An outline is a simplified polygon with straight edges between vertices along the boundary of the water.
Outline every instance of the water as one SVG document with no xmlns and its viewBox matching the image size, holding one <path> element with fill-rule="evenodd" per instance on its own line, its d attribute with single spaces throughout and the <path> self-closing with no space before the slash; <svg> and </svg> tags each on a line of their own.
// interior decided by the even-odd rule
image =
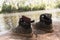
<svg viewBox="0 0 60 40">
<path fill-rule="evenodd" d="M 5 28 L 4 19 L 3 20 L 3 15 L 4 14 L 0 15 L 0 35 L 4 34 L 8 32 Z"/>
<path fill-rule="evenodd" d="M 17 24 L 17 22 L 14 21 L 18 21 L 19 18 L 20 18 L 20 16 L 24 14 L 25 16 L 30 17 L 32 20 L 35 20 L 35 22 L 38 22 L 39 20 L 40 13 L 44 13 L 44 12 L 47 12 L 47 11 L 42 11 L 42 12 L 39 11 L 36 11 L 36 12 L 35 11 L 34 12 L 21 12 L 21 13 L 15 13 L 14 14 L 12 13 L 12 14 L 5 14 L 3 15 L 3 14 L 0 14 L 0 35 L 7 33 L 10 29 L 7 30 L 7 29 L 5 29 L 5 27 L 9 27 L 9 23 L 11 28 L 13 27 L 14 28 L 15 27 L 15 23 Z M 60 19 L 60 16 L 59 16 L 56 14 L 57 12 L 54 11 L 50 11 L 48 10 L 48 12 L 51 12 L 52 13 L 52 16 L 53 18 L 52 19 L 53 21 L 60 21 L 59 19 Z M 5 25 L 4 17 L 3 19 L 4 15 L 7 16 L 8 21 L 6 21 L 6 22 L 10 22 L 7 24 L 8 26 Z M 11 16 L 15 16 L 15 17 L 11 17 Z M 26 13 L 25 15 L 24 13 Z M 59 13 L 60 13 L 60 10 Z M 29 16 L 29 15 L 31 15 Z M 10 18 L 12 18 L 10 19 Z M 14 27 L 13 26 L 14 25 Z M 58 17 L 57 17 L 58 16 Z M 17 17 L 17 18 L 16 17 Z M 11 20 L 12 19 L 12 20 Z"/>
</svg>

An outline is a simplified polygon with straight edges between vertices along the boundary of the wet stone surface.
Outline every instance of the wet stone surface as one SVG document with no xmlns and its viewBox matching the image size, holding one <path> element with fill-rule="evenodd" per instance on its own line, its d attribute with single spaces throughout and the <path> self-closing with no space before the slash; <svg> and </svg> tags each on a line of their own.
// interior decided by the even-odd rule
<svg viewBox="0 0 60 40">
<path fill-rule="evenodd" d="M 25 36 L 21 36 L 21 35 L 9 32 L 6 34 L 0 36 L 0 40 L 60 40 L 60 22 L 53 22 L 53 28 L 54 32 L 50 33 L 45 33 L 45 32 L 40 30 L 36 30 L 32 28 L 33 32 L 33 35 L 30 37 Z"/>
</svg>

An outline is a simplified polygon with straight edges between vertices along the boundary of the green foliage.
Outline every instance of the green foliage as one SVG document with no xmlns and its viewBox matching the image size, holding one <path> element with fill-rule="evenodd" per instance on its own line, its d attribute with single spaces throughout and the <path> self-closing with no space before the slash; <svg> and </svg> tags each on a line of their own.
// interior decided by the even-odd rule
<svg viewBox="0 0 60 40">
<path fill-rule="evenodd" d="M 13 12 L 17 11 L 17 9 L 16 8 L 11 6 L 12 5 L 3 5 L 2 10 L 2 12 L 10 12 L 8 13 Z"/>
<path fill-rule="evenodd" d="M 42 5 L 37 5 L 32 8 L 28 6 L 30 5 L 26 6 L 23 6 L 18 8 L 19 11 L 28 11 L 39 10 L 44 10 L 45 8 L 45 4 L 40 4 Z"/>
<path fill-rule="evenodd" d="M 60 8 L 60 3 L 56 5 L 56 8 Z"/>
<path fill-rule="evenodd" d="M 42 5 L 38 5 L 32 8 L 34 9 L 31 10 L 45 10 L 45 4 L 40 4 Z"/>
<path fill-rule="evenodd" d="M 22 10 L 26 11 L 30 11 L 32 9 L 28 6 L 26 6 L 22 8 L 24 9 Z"/>
<path fill-rule="evenodd" d="M 40 10 L 44 10 L 45 8 L 45 4 L 43 3 L 36 5 L 32 6 L 34 5 L 28 4 L 30 5 L 25 5 L 25 2 L 18 3 L 17 6 L 18 9 L 17 10 L 15 6 L 10 4 L 8 6 L 4 1 L 2 8 L 2 12 L 7 12 L 12 13 L 10 12 L 15 12 L 20 11 L 18 12 L 27 11 Z"/>
<path fill-rule="evenodd" d="M 9 5 L 3 4 L 2 8 L 2 12 L 11 12 L 11 5 Z"/>
<path fill-rule="evenodd" d="M 33 10 L 39 10 L 40 7 L 36 6 L 31 9 Z"/>
<path fill-rule="evenodd" d="M 40 10 L 44 10 L 45 8 L 45 4 L 41 4 L 40 8 L 38 9 Z"/>
<path fill-rule="evenodd" d="M 25 7 L 20 7 L 19 6 L 18 11 L 30 11 L 32 9 L 28 6 L 23 6 Z"/>
<path fill-rule="evenodd" d="M 14 7 L 12 7 L 11 10 L 11 12 L 16 12 L 18 10 Z"/>
<path fill-rule="evenodd" d="M 2 12 L 10 12 L 8 13 L 13 12 L 18 10 L 16 8 L 11 6 L 12 5 L 3 5 L 2 10 Z M 24 7 L 20 7 L 19 6 L 18 11 L 31 11 L 31 7 L 27 6 L 22 6 Z M 34 10 L 44 10 L 45 9 L 45 5 L 40 5 L 42 6 L 36 6 L 32 8 L 32 12 Z"/>
<path fill-rule="evenodd" d="M 57 1 L 55 8 L 60 8 L 60 1 L 58 0 Z"/>
</svg>

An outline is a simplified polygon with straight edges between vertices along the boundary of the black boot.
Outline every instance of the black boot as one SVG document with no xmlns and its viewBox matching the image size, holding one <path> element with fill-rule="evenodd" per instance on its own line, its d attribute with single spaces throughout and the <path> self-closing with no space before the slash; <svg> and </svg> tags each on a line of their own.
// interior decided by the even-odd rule
<svg viewBox="0 0 60 40">
<path fill-rule="evenodd" d="M 15 28 L 15 33 L 24 34 L 31 34 L 32 32 L 31 23 L 35 21 L 31 21 L 31 19 L 27 17 L 23 16 L 21 16 L 23 17 L 19 19 L 19 24 L 17 28 Z"/>
<path fill-rule="evenodd" d="M 40 20 L 37 24 L 36 22 L 36 29 L 39 29 L 44 31 L 48 33 L 51 32 L 49 33 L 53 32 L 53 31 L 52 27 L 53 29 L 52 25 L 52 21 L 51 16 L 53 15 L 49 14 L 45 13 L 47 14 L 41 14 L 40 16 Z"/>
</svg>

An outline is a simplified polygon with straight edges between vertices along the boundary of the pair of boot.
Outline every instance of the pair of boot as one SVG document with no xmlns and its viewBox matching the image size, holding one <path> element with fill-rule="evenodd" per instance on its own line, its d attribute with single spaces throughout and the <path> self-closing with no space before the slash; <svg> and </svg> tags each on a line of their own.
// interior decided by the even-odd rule
<svg viewBox="0 0 60 40">
<path fill-rule="evenodd" d="M 31 34 L 32 32 L 31 23 L 35 21 L 33 20 L 32 22 L 31 19 L 25 16 L 21 16 L 23 17 L 19 19 L 19 24 L 17 28 L 15 28 L 15 33 L 18 33 L 22 35 L 22 34 L 26 35 L 25 34 Z M 42 30 L 46 32 L 52 32 L 52 21 L 51 16 L 53 15 L 49 14 L 41 14 L 39 19 L 41 20 L 39 22 L 35 24 L 35 29 Z M 28 36 L 29 36 L 30 35 L 28 35 Z"/>
</svg>

